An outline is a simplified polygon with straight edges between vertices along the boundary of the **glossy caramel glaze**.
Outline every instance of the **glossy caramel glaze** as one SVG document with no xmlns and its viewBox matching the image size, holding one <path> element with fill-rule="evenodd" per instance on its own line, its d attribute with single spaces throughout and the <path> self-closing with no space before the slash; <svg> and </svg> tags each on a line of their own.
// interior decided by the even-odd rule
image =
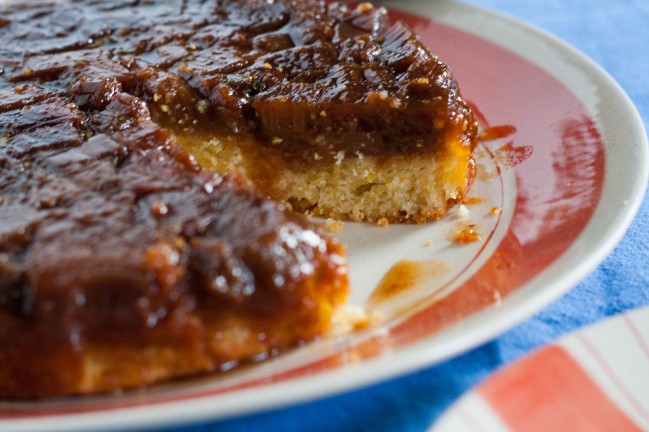
<svg viewBox="0 0 649 432">
<path fill-rule="evenodd" d="M 171 104 L 169 114 L 195 120 L 205 113 L 196 94 L 183 80 L 159 67 L 175 44 L 187 45 L 189 36 L 198 37 L 202 29 L 225 19 L 222 7 L 215 3 L 83 2 L 22 2 L 3 6 L 0 24 L 2 74 L 0 80 L 0 359 L 0 398 L 40 397 L 110 390 L 202 371 L 219 370 L 222 365 L 260 359 L 326 332 L 332 312 L 346 298 L 347 282 L 342 247 L 316 227 L 249 189 L 246 181 L 236 176 L 222 176 L 201 169 L 190 155 L 175 145 L 169 133 L 152 120 L 146 94 L 163 94 L 187 105 Z M 265 16 L 249 1 L 232 10 L 241 17 L 234 27 L 264 28 Z M 110 361 L 112 352 L 121 354 L 123 363 L 103 367 L 101 376 L 88 373 L 88 355 Z M 164 372 L 156 371 L 147 348 L 170 356 L 176 347 L 185 357 L 165 363 Z M 242 333 L 222 343 L 235 318 Z M 127 357 L 131 351 L 142 355 Z"/>
<path fill-rule="evenodd" d="M 221 0 L 203 1 L 179 0 L 163 2 L 114 0 L 108 1 L 37 2 L 9 6 L 0 31 L 4 43 L 0 49 L 6 78 L 14 83 L 35 82 L 51 91 L 72 91 L 75 101 L 83 110 L 104 108 L 111 94 L 122 91 L 138 97 L 150 106 L 154 120 L 181 133 L 193 133 L 195 129 L 224 126 L 232 132 L 254 134 L 263 144 L 278 149 L 288 160 L 317 160 L 333 158 L 337 153 L 377 155 L 435 150 L 448 137 L 459 137 L 466 147 L 474 146 L 476 130 L 474 116 L 460 96 L 457 85 L 447 67 L 433 55 L 403 23 L 390 24 L 385 10 L 364 3 L 354 8 L 321 0 Z"/>
<path fill-rule="evenodd" d="M 379 307 L 384 303 L 389 302 L 398 298 L 426 282 L 431 283 L 442 276 L 449 273 L 450 269 L 447 265 L 439 261 L 418 261 L 404 260 L 396 263 L 388 270 L 369 297 L 367 302 L 371 309 Z"/>
</svg>

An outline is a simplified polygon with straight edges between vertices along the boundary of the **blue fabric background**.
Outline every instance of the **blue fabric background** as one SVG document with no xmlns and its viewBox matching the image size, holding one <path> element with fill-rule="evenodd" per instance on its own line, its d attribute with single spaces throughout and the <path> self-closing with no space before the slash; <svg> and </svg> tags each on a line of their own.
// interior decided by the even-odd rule
<svg viewBox="0 0 649 432">
<path fill-rule="evenodd" d="M 340 396 L 279 410 L 211 424 L 170 429 L 174 432 L 241 431 L 266 430 L 295 431 L 421 431 L 426 429 L 440 414 L 464 392 L 485 378 L 496 369 L 574 329 L 623 311 L 649 304 L 649 200 L 645 199 L 642 208 L 624 239 L 607 260 L 590 276 L 558 301 L 497 339 L 448 362 L 399 378 Z M 470 2 L 494 9 L 544 28 L 577 47 L 603 66 L 626 90 L 642 115 L 645 125 L 649 125 L 649 0 L 474 0 Z"/>
</svg>

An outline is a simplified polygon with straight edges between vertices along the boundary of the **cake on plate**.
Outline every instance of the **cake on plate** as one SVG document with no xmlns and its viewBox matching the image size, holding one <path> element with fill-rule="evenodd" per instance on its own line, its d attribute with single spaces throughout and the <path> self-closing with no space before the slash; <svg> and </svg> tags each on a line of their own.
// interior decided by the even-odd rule
<svg viewBox="0 0 649 432">
<path fill-rule="evenodd" d="M 464 197 L 473 177 L 476 122 L 448 68 L 402 23 L 391 23 L 385 10 L 365 3 L 353 7 L 319 0 L 35 1 L 12 1 L 0 6 L 0 278 L 0 398 L 33 398 L 112 391 L 194 374 L 228 370 L 240 364 L 258 361 L 326 334 L 349 289 L 343 247 L 314 223 L 291 211 L 357 221 L 422 222 L 435 219 Z"/>
</svg>

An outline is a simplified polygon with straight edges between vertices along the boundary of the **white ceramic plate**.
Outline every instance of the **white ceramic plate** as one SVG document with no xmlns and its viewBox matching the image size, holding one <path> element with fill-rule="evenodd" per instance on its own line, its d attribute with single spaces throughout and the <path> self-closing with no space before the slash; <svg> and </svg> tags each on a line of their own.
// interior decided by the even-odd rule
<svg viewBox="0 0 649 432">
<path fill-rule="evenodd" d="M 13 431 L 113 429 L 164 426 L 232 416 L 342 392 L 438 362 L 491 339 L 559 296 L 594 269 L 620 239 L 639 206 L 647 179 L 647 143 L 643 124 L 628 97 L 604 71 L 575 50 L 551 36 L 513 20 L 462 3 L 409 0 L 398 3 L 404 12 L 395 14 L 409 22 L 435 52 L 453 68 L 465 97 L 477 108 L 483 127 L 513 126 L 517 132 L 481 144 L 478 178 L 471 195 L 481 202 L 467 205 L 468 215 L 456 209 L 445 219 L 429 225 L 380 227 L 346 223 L 340 237 L 347 243 L 352 271 L 352 304 L 364 305 L 385 273 L 402 259 L 412 261 L 400 270 L 408 270 L 409 288 L 375 303 L 375 309 L 385 317 L 380 324 L 361 332 L 328 338 L 267 362 L 231 374 L 163 385 L 121 395 L 19 403 L 0 402 L 0 429 Z M 461 225 L 473 224 L 482 240 L 466 245 L 457 245 L 448 238 Z M 520 156 L 530 156 L 516 167 L 510 167 Z"/>
<path fill-rule="evenodd" d="M 597 431 L 626 431 L 649 430 L 649 308 L 644 308 L 583 329 L 501 370 L 459 400 L 432 428 L 431 432 L 508 431 L 514 430 L 527 431 L 578 430 Z"/>
</svg>

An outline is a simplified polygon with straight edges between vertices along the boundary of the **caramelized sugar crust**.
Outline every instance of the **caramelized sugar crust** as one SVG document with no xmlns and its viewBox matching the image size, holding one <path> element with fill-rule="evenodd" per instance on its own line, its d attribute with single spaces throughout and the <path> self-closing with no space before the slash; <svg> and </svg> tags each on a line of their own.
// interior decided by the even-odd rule
<svg viewBox="0 0 649 432">
<path fill-rule="evenodd" d="M 468 147 L 473 146 L 475 119 L 462 98 L 450 71 L 403 23 L 390 24 L 386 10 L 365 3 L 351 9 L 340 3 L 317 0 L 252 0 L 92 1 L 88 0 L 56 3 L 34 1 L 10 6 L 2 28 L 5 45 L 1 48 L 9 79 L 16 82 L 27 80 L 48 81 L 48 87 L 71 88 L 80 103 L 105 101 L 103 94 L 120 88 L 149 102 L 156 118 L 180 131 L 192 133 L 196 128 L 224 125 L 231 132 L 249 132 L 260 138 L 262 144 L 278 149 L 288 158 L 332 157 L 332 152 L 343 151 L 351 155 L 358 151 L 368 155 L 426 151 L 440 145 L 449 130 L 461 126 L 457 134 Z"/>
<path fill-rule="evenodd" d="M 35 398 L 114 390 L 196 373 L 228 369 L 239 363 L 260 360 L 327 332 L 334 312 L 347 296 L 346 269 L 342 247 L 315 226 L 250 189 L 248 182 L 237 175 L 222 176 L 205 170 L 154 121 L 146 101 L 140 97 L 163 70 L 127 54 L 129 47 L 155 47 L 157 38 L 170 37 L 179 17 L 201 22 L 220 15 L 214 4 L 150 3 L 89 1 L 81 3 L 19 2 L 4 7 L 0 24 L 2 74 L 0 78 L 0 377 L 0 398 Z M 136 25 L 154 25 L 145 9 L 157 10 L 159 31 L 134 29 Z M 123 35 L 122 55 L 109 47 L 109 38 Z M 165 94 L 177 94 L 190 87 L 180 84 Z"/>
<path fill-rule="evenodd" d="M 424 222 L 442 214 L 465 194 L 471 182 L 476 122 L 448 68 L 403 23 L 391 23 L 385 9 L 363 3 L 352 9 L 341 3 L 318 0 L 227 0 L 150 2 L 117 0 L 62 2 L 54 6 L 47 2 L 33 2 L 27 6 L 12 6 L 2 29 L 10 42 L 3 50 L 7 77 L 14 82 L 35 81 L 59 91 L 72 91 L 81 108 L 93 103 L 105 104 L 107 95 L 120 89 L 147 103 L 154 121 L 167 129 L 194 153 L 208 154 L 210 168 L 226 171 L 238 169 L 267 195 L 313 213 L 355 220 L 374 220 L 386 217 L 393 222 Z M 344 160 L 371 159 L 370 166 L 387 165 L 393 172 L 401 168 L 390 164 L 393 158 L 421 157 L 431 166 L 447 165 L 422 182 L 427 188 L 391 187 L 394 178 L 380 178 L 381 184 L 394 191 L 385 207 L 367 207 L 367 202 L 384 200 L 384 194 L 369 194 L 381 172 L 360 166 L 367 176 L 349 183 L 349 189 L 340 189 L 348 172 L 333 173 L 332 165 Z M 331 211 L 336 202 L 330 191 L 319 193 L 281 186 L 294 172 L 296 179 L 315 178 L 320 183 L 328 179 L 346 196 L 344 207 Z M 240 159 L 233 160 L 219 151 L 223 141 L 234 143 Z M 407 183 L 415 183 L 414 173 L 406 171 Z M 420 204 L 413 206 L 398 206 L 403 199 Z M 359 190 L 364 191 L 358 205 L 352 204 Z M 437 193 L 427 193 L 432 186 Z"/>
</svg>

